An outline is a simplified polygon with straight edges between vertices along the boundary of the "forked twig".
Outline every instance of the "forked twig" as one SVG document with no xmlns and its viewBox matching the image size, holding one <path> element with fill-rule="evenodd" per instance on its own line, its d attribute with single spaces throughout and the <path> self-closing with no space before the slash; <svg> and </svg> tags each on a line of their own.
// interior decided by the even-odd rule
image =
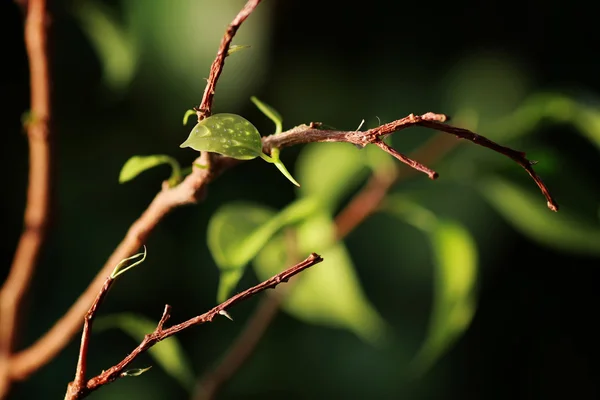
<svg viewBox="0 0 600 400">
<path fill-rule="evenodd" d="M 114 381 L 123 376 L 127 367 L 140 355 L 159 342 L 181 331 L 190 327 L 213 321 L 218 315 L 222 315 L 231 307 L 267 289 L 274 288 L 281 283 L 285 283 L 291 278 L 310 267 L 324 261 L 318 254 L 312 253 L 305 260 L 262 282 L 257 285 L 235 295 L 205 313 L 165 329 L 164 325 L 169 318 L 171 307 L 166 304 L 161 318 L 154 332 L 147 334 L 139 345 L 128 355 L 122 361 L 98 375 L 86 381 L 85 376 L 85 362 L 92 321 L 100 304 L 106 295 L 114 279 L 109 277 L 86 315 L 77 371 L 75 380 L 69 384 L 65 400 L 71 400 L 82 399 L 102 386 Z"/>
</svg>

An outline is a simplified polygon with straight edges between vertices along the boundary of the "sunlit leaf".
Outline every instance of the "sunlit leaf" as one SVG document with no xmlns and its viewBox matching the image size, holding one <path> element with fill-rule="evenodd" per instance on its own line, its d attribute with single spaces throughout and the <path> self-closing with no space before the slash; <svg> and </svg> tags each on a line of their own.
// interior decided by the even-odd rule
<svg viewBox="0 0 600 400">
<path fill-rule="evenodd" d="M 187 389 L 192 389 L 194 382 L 194 373 L 190 363 L 178 340 L 174 335 L 152 346 L 148 351 L 151 356 L 162 369 L 168 374 L 177 380 L 181 385 Z M 112 328 L 117 328 L 121 330 L 138 342 L 142 341 L 145 335 L 151 333 L 155 330 L 157 323 L 142 316 L 128 313 L 124 313 L 99 317 L 95 320 L 94 331 L 100 331 Z"/>
<path fill-rule="evenodd" d="M 296 166 L 296 174 L 302 185 L 299 189 L 300 196 L 309 197 L 315 196 L 326 208 L 334 209 L 340 200 L 366 178 L 368 171 L 365 165 L 365 159 L 360 150 L 348 143 L 314 143 L 306 146 L 299 155 Z"/>
<path fill-rule="evenodd" d="M 138 55 L 135 42 L 118 20 L 113 12 L 104 3 L 90 0 L 77 2 L 73 12 L 79 21 L 79 25 L 93 46 L 102 64 L 104 79 L 107 85 L 113 90 L 121 90 L 128 86 L 135 74 L 138 63 Z"/>
<path fill-rule="evenodd" d="M 120 376 L 123 377 L 132 377 L 139 376 L 151 369 L 153 367 L 149 366 L 151 367 L 141 368 L 136 368 L 124 371 Z"/>
<path fill-rule="evenodd" d="M 261 112 L 275 123 L 276 129 L 275 134 L 282 133 L 282 116 L 273 108 L 267 104 L 261 101 L 256 97 L 252 95 L 251 100 L 257 107 Z"/>
<path fill-rule="evenodd" d="M 423 374 L 427 370 L 448 350 L 470 325 L 476 306 L 476 285 L 478 265 L 475 241 L 467 230 L 456 222 L 440 220 L 432 213 L 416 204 L 410 202 L 400 196 L 390 196 L 385 203 L 385 210 L 390 212 L 423 231 L 430 240 L 434 256 L 435 273 L 433 306 L 427 336 L 421 347 L 412 362 L 413 372 L 417 376 Z"/>
<path fill-rule="evenodd" d="M 351 330 L 364 340 L 373 344 L 382 344 L 389 338 L 388 326 L 364 294 L 348 253 L 342 242 L 335 243 L 335 232 L 333 222 L 325 213 L 318 213 L 300 225 L 297 232 L 297 243 L 299 254 L 307 254 L 314 251 L 321 255 L 325 261 L 320 265 L 307 270 L 295 278 L 285 290 L 287 291 L 283 308 L 286 312 L 303 321 L 309 323 Z M 270 241 L 253 262 L 254 268 L 259 279 L 266 279 L 286 268 L 289 262 L 284 239 L 281 235 Z"/>
<path fill-rule="evenodd" d="M 199 122 L 192 130 L 185 142 L 180 145 L 181 148 L 189 147 L 198 151 L 205 151 L 218 153 L 233 158 L 244 160 L 254 159 L 262 154 L 262 144 L 260 134 L 254 125 L 244 118 L 235 114 L 223 113 L 213 115 Z"/>
<path fill-rule="evenodd" d="M 182 122 L 184 126 L 187 124 L 189 117 L 197 113 L 195 112 L 197 111 L 190 109 L 188 110 L 186 110 L 185 114 L 184 112 L 183 120 Z"/>
<path fill-rule="evenodd" d="M 139 265 L 145 261 L 147 254 L 147 250 L 145 245 L 143 245 L 144 251 L 143 253 L 138 253 L 125 259 L 121 260 L 113 270 L 110 276 L 113 279 L 115 279 L 122 274 L 135 267 Z M 129 262 L 136 259 L 139 260 L 132 262 L 130 265 Z"/>
<path fill-rule="evenodd" d="M 250 48 L 250 45 L 231 45 L 228 50 L 227 52 L 227 56 L 229 56 L 232 54 L 245 49 Z"/>
<path fill-rule="evenodd" d="M 218 291 L 218 302 L 224 301 L 231 292 L 243 274 L 244 268 L 256 255 L 260 251 L 273 235 L 286 225 L 293 224 L 307 217 L 316 210 L 316 202 L 311 199 L 302 199 L 292 203 L 278 213 L 271 209 L 257 204 L 239 202 L 224 205 L 214 213 L 209 222 L 207 236 L 209 249 L 222 274 Z"/>
<path fill-rule="evenodd" d="M 504 179 L 489 177 L 482 181 L 479 187 L 481 192 L 493 207 L 511 224 L 524 235 L 539 243 L 553 248 L 576 253 L 595 255 L 600 255 L 600 227 L 598 223 L 585 222 L 578 219 L 567 210 L 562 210 L 558 213 L 549 213 L 543 202 L 540 202 L 539 196 L 532 193 Z"/>
<path fill-rule="evenodd" d="M 133 179 L 144 171 L 162 164 L 167 164 L 171 165 L 172 169 L 171 177 L 169 179 L 169 183 L 173 186 L 181 180 L 181 169 L 179 163 L 172 157 L 165 155 L 151 155 L 147 156 L 133 156 L 125 163 L 120 172 L 119 179 L 119 183 L 123 183 Z"/>
</svg>

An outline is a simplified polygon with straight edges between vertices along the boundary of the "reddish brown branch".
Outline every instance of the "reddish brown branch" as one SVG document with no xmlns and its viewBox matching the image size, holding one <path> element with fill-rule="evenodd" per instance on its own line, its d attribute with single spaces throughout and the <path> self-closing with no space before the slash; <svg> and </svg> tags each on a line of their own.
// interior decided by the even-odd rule
<svg viewBox="0 0 600 400">
<path fill-rule="evenodd" d="M 438 178 L 438 173 L 431 169 L 418 162 L 399 152 L 389 146 L 381 140 L 376 140 L 374 144 L 400 161 L 409 166 L 415 170 L 427 174 L 429 178 L 433 180 Z"/>
<path fill-rule="evenodd" d="M 69 383 L 66 398 L 77 398 L 77 394 L 85 390 L 86 386 L 87 359 L 90 337 L 91 337 L 92 323 L 97 311 L 115 280 L 111 274 L 106 280 L 104 284 L 86 315 L 85 315 L 77 366 L 74 382 Z M 159 326 L 162 327 L 162 326 L 159 322 Z"/>
<path fill-rule="evenodd" d="M 215 87 L 218 79 L 221 73 L 232 41 L 240 26 L 254 10 L 262 0 L 249 0 L 243 8 L 228 26 L 220 44 L 217 55 L 210 68 L 210 73 L 204 93 L 200 106 L 197 109 L 198 122 L 211 115 L 212 105 L 215 92 Z"/>
<path fill-rule="evenodd" d="M 48 19 L 45 0 L 30 0 L 26 6 L 27 10 L 25 25 L 25 43 L 29 61 L 30 75 L 30 99 L 32 120 L 26 125 L 29 148 L 29 173 L 23 232 L 19 240 L 9 274 L 0 292 L 0 398 L 4 397 L 9 389 L 12 380 L 11 373 L 11 359 L 17 331 L 21 306 L 28 288 L 41 252 L 42 246 L 46 238 L 50 218 L 51 198 L 51 179 L 52 163 L 49 125 L 51 104 L 50 97 L 49 68 L 47 57 L 47 31 Z"/>
<path fill-rule="evenodd" d="M 554 211 L 558 211 L 558 206 L 545 185 L 533 169 L 532 162 L 527 159 L 524 153 L 498 144 L 482 136 L 465 129 L 445 124 L 447 117 L 442 114 L 430 113 L 419 116 L 412 114 L 404 118 L 364 131 L 348 131 L 322 130 L 314 126 L 302 125 L 280 134 L 266 137 L 263 141 L 263 148 L 268 153 L 272 147 L 282 147 L 313 142 L 348 142 L 363 147 L 369 144 L 374 144 L 382 148 L 410 166 L 426 173 L 432 178 L 438 175 L 435 172 L 413 160 L 399 153 L 382 142 L 382 138 L 395 132 L 414 126 L 422 126 L 455 135 L 459 138 L 468 140 L 478 145 L 491 149 L 512 159 L 524 168 L 534 180 L 547 200 L 548 208 Z"/>
<path fill-rule="evenodd" d="M 147 334 L 139 345 L 119 363 L 87 381 L 85 385 L 76 386 L 75 382 L 70 383 L 65 399 L 72 400 L 84 398 L 93 391 L 121 377 L 128 365 L 140 355 L 159 342 L 189 327 L 213 321 L 216 317 L 229 308 L 267 289 L 274 288 L 281 283 L 285 283 L 291 278 L 310 267 L 324 261 L 319 255 L 312 253 L 308 258 L 261 283 L 244 291 L 239 293 L 205 313 L 178 324 L 165 329 L 164 325 L 170 315 L 170 306 L 166 305 L 162 316 L 154 332 Z M 107 283 L 98 295 L 88 314 L 90 318 L 86 318 L 86 322 L 91 322 L 97 308 L 111 283 Z M 87 351 L 87 343 L 84 348 L 82 339 L 81 351 Z M 85 355 L 80 355 L 80 359 L 85 359 Z M 77 376 L 79 375 L 79 366 Z"/>
</svg>

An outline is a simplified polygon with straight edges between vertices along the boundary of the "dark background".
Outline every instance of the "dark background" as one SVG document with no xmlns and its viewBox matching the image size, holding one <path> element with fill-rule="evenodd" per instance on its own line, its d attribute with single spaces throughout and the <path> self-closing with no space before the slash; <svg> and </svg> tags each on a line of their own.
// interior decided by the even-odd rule
<svg viewBox="0 0 600 400">
<path fill-rule="evenodd" d="M 377 350 L 346 331 L 305 324 L 281 312 L 251 359 L 224 389 L 221 398 L 320 397 L 445 399 L 566 398 L 590 399 L 599 398 L 597 326 L 599 252 L 589 255 L 541 244 L 508 224 L 472 187 L 471 176 L 444 179 L 444 165 L 459 165 L 463 148 L 479 160 L 497 157 L 488 150 L 465 144 L 436 166 L 441 178 L 433 183 L 421 175 L 395 187 L 398 192 L 415 187 L 428 193 L 426 205 L 439 215 L 454 218 L 468 227 L 479 245 L 480 268 L 478 308 L 470 328 L 423 378 L 408 381 L 400 373 L 425 336 L 432 294 L 432 267 L 427 248 L 414 229 L 380 215 L 370 218 L 345 240 L 368 297 L 396 331 L 394 347 Z M 228 60 L 215 99 L 215 110 L 239 113 L 254 121 L 261 132 L 273 129 L 247 99 L 254 94 L 280 110 L 286 127 L 309 121 L 320 121 L 352 131 L 364 117 L 369 127 L 413 113 L 433 111 L 454 115 L 466 104 L 490 121 L 516 108 L 529 94 L 556 89 L 594 100 L 600 94 L 598 13 L 585 1 L 394 2 L 374 0 L 367 3 L 265 0 L 242 27 L 234 43 L 253 46 Z M 56 138 L 56 199 L 53 227 L 31 289 L 21 343 L 25 347 L 46 331 L 79 295 L 168 176 L 166 167 L 156 168 L 121 186 L 116 182 L 121 166 L 133 154 L 169 153 L 185 164 L 193 161 L 194 153 L 178 147 L 190 130 L 180 124 L 184 111 L 200 103 L 203 83 L 225 27 L 244 1 L 104 1 L 138 37 L 135 75 L 125 85 L 111 84 L 74 11 L 76 2 L 52 1 L 52 60 Z M 228 200 L 253 200 L 281 209 L 294 198 L 294 190 L 271 166 L 257 160 L 228 172 L 211 185 L 205 203 L 178 209 L 163 221 L 147 243 L 150 257 L 141 269 L 124 277 L 111 292 L 101 313 L 135 312 L 157 320 L 165 303 L 173 305 L 173 321 L 180 321 L 214 306 L 218 273 L 206 246 L 206 226 L 211 213 Z M 2 276 L 6 276 L 21 229 L 27 179 L 27 144 L 19 119 L 28 108 L 28 70 L 21 12 L 11 0 L 0 1 L 0 35 L 2 39 L 1 108 L 3 130 L 0 160 L 4 175 L 1 215 L 3 238 L 0 245 Z M 546 123 L 522 139 L 502 143 L 528 151 L 549 151 L 554 167 L 541 170 L 566 215 L 574 215 L 599 230 L 598 209 L 600 198 L 598 144 L 594 145 L 569 124 Z M 207 370 L 225 350 L 257 303 L 255 298 L 235 308 L 236 324 L 220 321 L 181 333 L 180 338 L 199 376 Z M 13 398 L 61 398 L 75 370 L 78 346 L 76 339 L 58 357 L 13 391 Z M 89 398 L 189 398 L 185 391 L 157 366 L 140 378 L 124 379 L 98 391 Z M 90 372 L 96 373 L 118 362 L 136 343 L 116 330 L 92 337 Z M 434 133 L 419 129 L 404 131 L 393 143 L 406 152 Z M 503 174 L 533 190 L 534 186 L 518 166 L 505 159 L 496 162 Z M 300 147 L 283 152 L 290 170 Z M 257 282 L 250 269 L 239 287 Z M 146 356 L 136 366 L 153 364 Z M 474 166 L 481 180 L 487 173 Z"/>
</svg>

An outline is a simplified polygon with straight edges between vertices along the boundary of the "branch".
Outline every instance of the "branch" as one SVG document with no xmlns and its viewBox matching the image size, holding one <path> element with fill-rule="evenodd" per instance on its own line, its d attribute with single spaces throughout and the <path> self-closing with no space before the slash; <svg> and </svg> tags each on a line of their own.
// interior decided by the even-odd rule
<svg viewBox="0 0 600 400">
<path fill-rule="evenodd" d="M 281 283 L 286 282 L 294 276 L 310 267 L 324 261 L 319 255 L 312 253 L 308 258 L 261 283 L 237 294 L 205 313 L 178 324 L 165 329 L 164 325 L 170 315 L 170 306 L 166 305 L 162 316 L 154 332 L 147 334 L 139 345 L 119 363 L 86 382 L 85 385 L 81 384 L 82 377 L 85 373 L 85 367 L 82 373 L 79 362 L 75 381 L 69 384 L 66 400 L 82 399 L 102 386 L 112 382 L 123 376 L 126 367 L 140 355 L 159 342 L 192 326 L 210 322 L 219 315 L 223 315 L 227 309 L 267 289 L 274 288 Z M 86 359 L 87 343 L 86 332 L 89 332 L 90 326 L 98 306 L 111 284 L 110 276 L 105 285 L 101 290 L 86 317 L 79 360 Z"/>
<path fill-rule="evenodd" d="M 26 125 L 29 148 L 29 173 L 23 232 L 19 240 L 9 274 L 0 292 L 0 398 L 4 397 L 10 386 L 12 380 L 10 374 L 10 363 L 19 321 L 20 310 L 41 252 L 42 246 L 46 238 L 50 218 L 52 158 L 50 140 L 51 132 L 49 127 L 51 103 L 50 99 L 49 70 L 47 55 L 47 28 L 48 20 L 45 0 L 32 0 L 26 5 L 25 36 L 25 44 L 29 60 L 30 74 L 30 96 L 32 120 Z"/>
<path fill-rule="evenodd" d="M 211 66 L 210 73 L 200 106 L 196 109 L 199 122 L 211 115 L 212 105 L 216 83 L 222 71 L 232 40 L 240 26 L 254 10 L 262 0 L 249 0 L 243 8 L 229 25 L 221 41 L 216 57 Z"/>
<path fill-rule="evenodd" d="M 459 138 L 468 140 L 476 144 L 490 149 L 511 158 L 525 169 L 539 187 L 546 199 L 548 208 L 554 211 L 558 211 L 558 206 L 540 177 L 536 174 L 532 167 L 534 163 L 528 160 L 525 153 L 498 144 L 480 135 L 465 129 L 445 124 L 447 116 L 430 112 L 420 116 L 410 115 L 404 118 L 364 131 L 343 131 L 318 129 L 319 124 L 301 125 L 281 134 L 269 136 L 263 139 L 263 149 L 269 153 L 271 148 L 276 147 L 280 148 L 313 142 L 347 142 L 363 148 L 368 144 L 374 144 L 410 166 L 429 175 L 433 179 L 437 178 L 437 173 L 415 161 L 399 153 L 385 144 L 381 139 L 395 132 L 414 126 L 422 126 L 454 135 Z"/>
</svg>

